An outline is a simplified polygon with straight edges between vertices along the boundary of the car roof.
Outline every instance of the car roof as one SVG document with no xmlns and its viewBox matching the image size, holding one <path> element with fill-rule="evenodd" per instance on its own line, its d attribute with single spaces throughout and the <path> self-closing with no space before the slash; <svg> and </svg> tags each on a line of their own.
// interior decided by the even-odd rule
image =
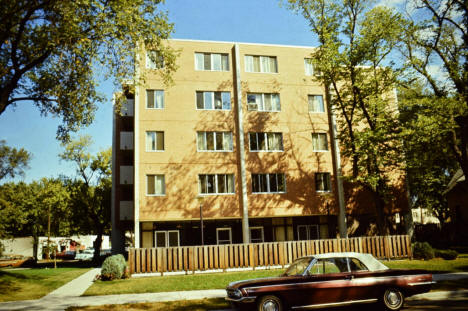
<svg viewBox="0 0 468 311">
<path fill-rule="evenodd" d="M 310 256 L 305 257 L 312 258 L 321 259 L 336 258 L 340 258 L 344 257 L 355 258 L 359 260 L 371 271 L 387 270 L 389 268 L 383 264 L 370 254 L 354 252 L 334 252 L 330 253 L 326 253 L 318 254 Z"/>
</svg>

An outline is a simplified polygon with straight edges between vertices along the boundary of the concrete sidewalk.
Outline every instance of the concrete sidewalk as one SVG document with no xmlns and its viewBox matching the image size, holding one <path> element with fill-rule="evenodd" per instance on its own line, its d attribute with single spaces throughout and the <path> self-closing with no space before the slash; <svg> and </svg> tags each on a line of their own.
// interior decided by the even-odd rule
<svg viewBox="0 0 468 311">
<path fill-rule="evenodd" d="M 62 311 L 72 306 L 95 306 L 109 304 L 117 304 L 170 301 L 185 300 L 192 300 L 208 298 L 223 298 L 227 295 L 224 289 L 171 292 L 136 294 L 110 295 L 100 296 L 84 296 L 80 297 L 92 283 L 95 275 L 100 273 L 100 269 L 93 269 L 52 292 L 43 298 L 36 300 L 16 301 L 0 303 L 0 311 L 29 310 Z M 431 300 L 460 300 L 468 298 L 468 290 L 455 291 L 431 292 L 410 297 L 406 300 L 410 301 Z M 463 272 L 461 273 L 434 274 L 434 281 L 453 280 L 468 278 L 468 273 Z"/>
</svg>

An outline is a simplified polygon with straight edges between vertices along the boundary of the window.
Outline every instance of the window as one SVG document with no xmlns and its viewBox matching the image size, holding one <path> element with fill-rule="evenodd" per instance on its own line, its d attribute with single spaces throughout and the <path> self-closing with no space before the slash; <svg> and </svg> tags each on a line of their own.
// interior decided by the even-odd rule
<svg viewBox="0 0 468 311">
<path fill-rule="evenodd" d="M 283 146 L 282 133 L 264 133 L 258 132 L 260 133 L 249 133 L 250 147 L 250 151 L 284 151 Z"/>
<path fill-rule="evenodd" d="M 232 237 L 231 228 L 218 228 L 216 229 L 217 243 L 218 245 L 223 244 L 232 244 Z"/>
<path fill-rule="evenodd" d="M 176 247 L 180 246 L 179 230 L 170 230 L 168 231 L 155 231 L 155 235 L 156 247 Z"/>
<path fill-rule="evenodd" d="M 245 58 L 245 71 L 247 72 L 262 73 L 277 73 L 278 71 L 277 64 L 277 60 L 275 56 L 262 56 L 246 55 Z"/>
<path fill-rule="evenodd" d="M 286 190 L 285 177 L 283 173 L 274 173 L 272 174 L 252 174 L 252 193 L 284 193 Z"/>
<path fill-rule="evenodd" d="M 253 243 L 260 243 L 264 242 L 264 231 L 262 226 L 258 226 L 260 227 L 251 227 L 249 228 L 250 234 L 250 242 Z"/>
<path fill-rule="evenodd" d="M 348 270 L 348 266 L 346 258 L 330 258 L 326 259 L 320 259 L 309 269 L 308 273 L 309 275 L 318 274 L 325 274 L 334 273 L 349 272 Z"/>
<path fill-rule="evenodd" d="M 247 98 L 248 110 L 255 111 L 281 111 L 281 108 L 279 94 L 261 93 L 248 93 Z"/>
<path fill-rule="evenodd" d="M 162 90 L 147 90 L 147 104 L 146 108 L 151 109 L 163 109 L 164 107 L 164 91 Z"/>
<path fill-rule="evenodd" d="M 310 240 L 319 239 L 320 235 L 319 234 L 319 226 L 317 225 L 298 225 L 297 230 L 298 236 L 298 240 Z"/>
<path fill-rule="evenodd" d="M 368 271 L 368 269 L 361 261 L 356 258 L 348 258 L 349 264 L 351 271 Z"/>
<path fill-rule="evenodd" d="M 195 53 L 195 69 L 205 71 L 229 71 L 229 65 L 228 54 L 208 53 Z"/>
<path fill-rule="evenodd" d="M 147 175 L 147 195 L 151 196 L 152 195 L 156 196 L 161 195 L 165 195 L 165 179 L 164 175 Z"/>
<path fill-rule="evenodd" d="M 315 183 L 316 191 L 319 192 L 330 192 L 331 190 L 330 173 L 315 173 Z"/>
<path fill-rule="evenodd" d="M 146 151 L 164 151 L 164 132 L 160 131 L 147 131 L 146 134 Z"/>
<path fill-rule="evenodd" d="M 325 111 L 324 109 L 323 96 L 321 95 L 310 95 L 308 96 L 309 112 L 318 112 L 320 113 Z"/>
<path fill-rule="evenodd" d="M 146 68 L 153 69 L 160 69 L 164 67 L 164 57 L 157 51 L 147 51 L 146 56 Z"/>
<path fill-rule="evenodd" d="M 312 133 L 312 143 L 313 151 L 328 151 L 328 147 L 327 134 L 325 133 Z"/>
<path fill-rule="evenodd" d="M 199 176 L 199 190 L 200 194 L 234 194 L 234 174 L 204 174 Z"/>
<path fill-rule="evenodd" d="M 231 110 L 231 103 L 230 92 L 220 92 L 200 91 L 196 92 L 197 109 L 202 110 Z"/>
<path fill-rule="evenodd" d="M 233 149 L 232 132 L 197 132 L 197 147 L 198 151 L 232 151 Z"/>
</svg>

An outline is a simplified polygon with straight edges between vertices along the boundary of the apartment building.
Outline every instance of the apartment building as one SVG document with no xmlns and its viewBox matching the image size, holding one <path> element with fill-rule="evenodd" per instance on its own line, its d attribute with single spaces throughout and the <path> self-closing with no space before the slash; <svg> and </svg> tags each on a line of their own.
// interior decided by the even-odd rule
<svg viewBox="0 0 468 311">
<path fill-rule="evenodd" d="M 174 84 L 167 87 L 158 74 L 158 69 L 145 52 L 141 52 L 142 61 L 139 70 L 146 72 L 146 84 L 137 87 L 129 93 L 120 113 L 114 113 L 113 170 L 113 206 L 112 215 L 114 248 L 123 248 L 123 234 L 127 231 L 134 231 L 135 247 L 154 247 L 278 241 L 336 237 L 339 212 L 331 116 L 326 103 L 324 89 L 317 80 L 309 58 L 313 48 L 307 47 L 224 42 L 181 40 L 170 40 L 169 44 L 180 51 L 177 71 L 173 76 Z"/>
</svg>

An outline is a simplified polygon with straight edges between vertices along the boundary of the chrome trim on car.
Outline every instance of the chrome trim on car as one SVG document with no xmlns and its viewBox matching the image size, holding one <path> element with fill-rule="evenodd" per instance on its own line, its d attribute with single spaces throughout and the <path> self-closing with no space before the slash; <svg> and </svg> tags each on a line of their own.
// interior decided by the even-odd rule
<svg viewBox="0 0 468 311">
<path fill-rule="evenodd" d="M 360 303 L 374 303 L 378 301 L 378 299 L 368 299 L 364 300 L 357 300 L 342 302 L 330 303 L 301 306 L 290 307 L 293 309 L 315 309 L 327 307 L 334 307 L 345 306 Z"/>
<path fill-rule="evenodd" d="M 429 281 L 425 282 L 420 282 L 412 283 L 408 283 L 408 286 L 416 286 L 429 285 L 436 284 L 436 282 L 434 281 Z"/>
<path fill-rule="evenodd" d="M 246 303 L 250 303 L 255 301 L 256 297 L 252 297 L 248 296 L 249 297 L 242 297 L 237 299 L 228 297 L 225 297 L 225 300 L 228 301 L 237 302 Z"/>
</svg>

